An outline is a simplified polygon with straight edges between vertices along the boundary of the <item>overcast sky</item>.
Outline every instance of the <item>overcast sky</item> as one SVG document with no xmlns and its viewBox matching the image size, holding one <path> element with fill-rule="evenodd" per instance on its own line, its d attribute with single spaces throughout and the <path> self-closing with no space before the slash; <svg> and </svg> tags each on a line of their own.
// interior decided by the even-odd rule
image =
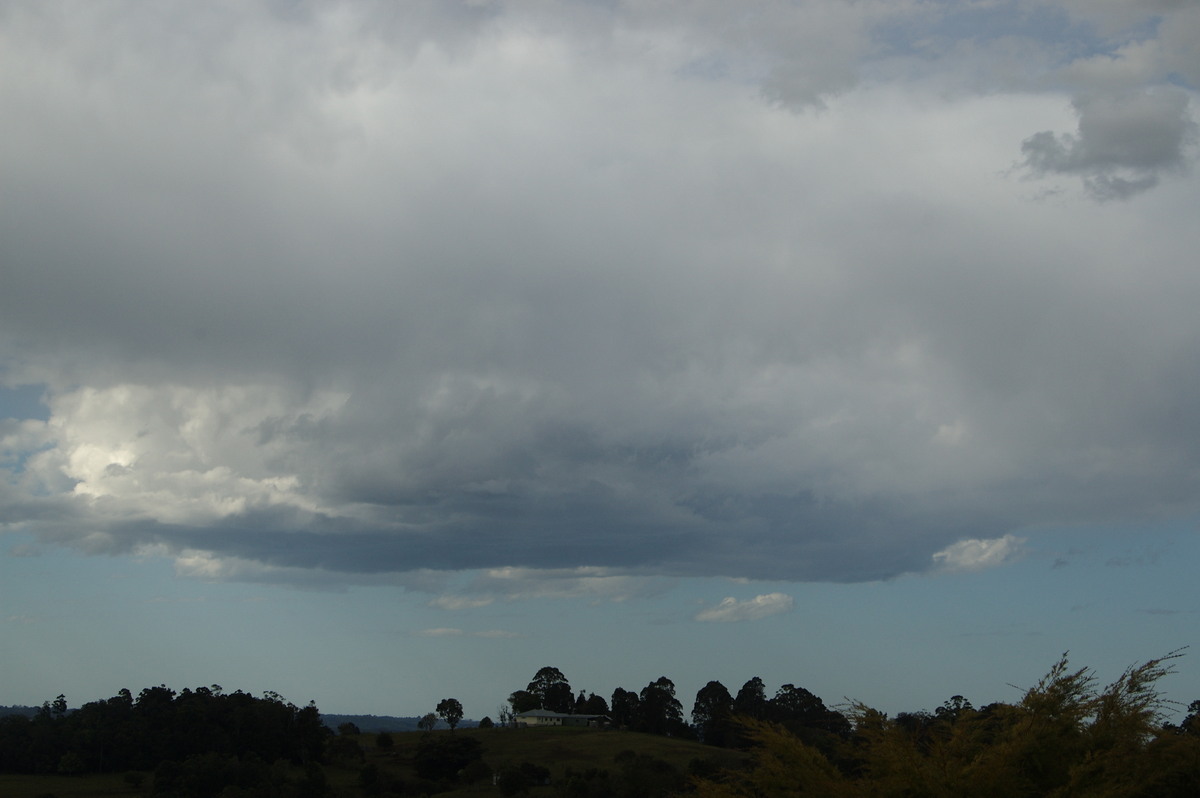
<svg viewBox="0 0 1200 798">
<path fill-rule="evenodd" d="M 1200 6 L 1187 0 L 868 0 L 592 2 L 121 2 L 0 2 L 0 671 L 0 703 L 37 703 L 65 691 L 74 704 L 157 683 L 275 690 L 328 711 L 422 714 L 448 694 L 482 717 L 547 664 L 604 696 L 670 675 L 687 708 L 705 680 L 795 682 L 834 703 L 847 696 L 913 710 L 975 687 L 977 703 L 1014 698 L 1007 684 L 1032 684 L 1066 648 L 1113 679 L 1124 666 L 1200 641 L 1195 566 L 1200 556 L 1200 291 L 1197 158 Z M 1166 688 L 1184 702 L 1200 698 L 1200 666 L 1192 655 Z M 373 685 L 345 681 L 369 657 Z"/>
</svg>

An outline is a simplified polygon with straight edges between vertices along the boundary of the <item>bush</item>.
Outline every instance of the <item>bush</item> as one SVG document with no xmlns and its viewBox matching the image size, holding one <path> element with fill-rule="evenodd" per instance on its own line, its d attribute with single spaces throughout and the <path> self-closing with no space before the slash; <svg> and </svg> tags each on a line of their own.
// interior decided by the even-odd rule
<svg viewBox="0 0 1200 798">
<path fill-rule="evenodd" d="M 482 745 L 479 740 L 469 737 L 455 736 L 430 736 L 425 738 L 418 744 L 414 759 L 416 772 L 422 779 L 450 780 L 472 763 L 482 758 Z"/>
<path fill-rule="evenodd" d="M 85 763 L 79 755 L 73 752 L 68 752 L 60 757 L 57 767 L 57 772 L 60 775 L 73 776 L 81 775 L 85 770 Z"/>
</svg>

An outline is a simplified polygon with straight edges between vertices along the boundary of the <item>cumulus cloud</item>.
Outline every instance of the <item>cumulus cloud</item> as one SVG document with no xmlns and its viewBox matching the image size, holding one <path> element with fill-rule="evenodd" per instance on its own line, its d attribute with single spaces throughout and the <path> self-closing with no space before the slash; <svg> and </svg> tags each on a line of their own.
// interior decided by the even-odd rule
<svg viewBox="0 0 1200 798">
<path fill-rule="evenodd" d="M 1025 539 L 1009 534 L 996 539 L 973 539 L 961 540 L 934 554 L 932 558 L 942 569 L 949 571 L 975 571 L 1007 564 L 1021 558 L 1024 554 L 1023 546 Z"/>
<path fill-rule="evenodd" d="M 759 595 L 751 599 L 740 601 L 733 597 L 726 597 L 716 606 L 701 611 L 694 616 L 695 620 L 701 622 L 729 622 L 755 620 L 792 610 L 794 603 L 793 597 L 782 593 L 776 592 L 768 594 Z"/>
<path fill-rule="evenodd" d="M 1154 187 L 1162 175 L 1181 171 L 1188 160 L 1187 146 L 1194 140 L 1196 125 L 1189 112 L 1188 94 L 1178 90 L 1128 93 L 1085 97 L 1073 102 L 1078 117 L 1078 129 L 1076 134 L 1055 134 L 1047 130 L 1036 134 L 1021 143 L 1025 166 L 1037 175 L 1066 174 L 1081 177 L 1087 191 L 1098 200 L 1126 199 Z"/>
<path fill-rule="evenodd" d="M 1193 89 L 1162 84 L 1190 51 L 1171 25 L 1142 36 L 1147 67 L 1112 73 L 1053 71 L 1063 51 L 1101 57 L 1142 15 L 1093 26 L 1012 24 L 1001 37 L 980 34 L 987 15 L 950 13 L 953 4 L 855 3 L 430 5 L 399 10 L 376 4 L 186 4 L 168 12 L 140 4 L 9 4 L 0 11 L 0 101 L 10 110 L 0 148 L 0 382 L 12 395 L 37 396 L 0 423 L 0 522 L 30 539 L 100 553 L 160 552 L 193 577 L 335 586 L 385 583 L 438 594 L 446 610 L 521 599 L 629 600 L 682 576 L 848 581 L 880 579 L 951 563 L 955 540 L 995 541 L 1032 524 L 1195 513 L 1198 474 L 1196 271 L 1183 266 L 1200 245 L 1185 166 Z M 1051 208 L 1027 201 L 1003 173 L 1023 141 L 1034 174 L 1082 178 L 1097 196 L 1125 196 L 1162 181 L 1142 204 Z M 1014 41 L 1051 86 L 991 69 Z M 993 82 L 977 88 L 956 79 L 966 62 Z M 1077 95 L 1075 133 L 1029 132 L 1069 128 L 1063 97 Z M 1103 15 L 1076 3 L 1069 14 Z"/>
</svg>

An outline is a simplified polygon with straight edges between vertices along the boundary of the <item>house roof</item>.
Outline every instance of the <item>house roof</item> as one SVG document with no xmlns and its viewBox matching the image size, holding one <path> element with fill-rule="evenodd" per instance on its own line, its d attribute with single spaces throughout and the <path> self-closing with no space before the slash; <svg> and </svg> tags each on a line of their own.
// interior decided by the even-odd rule
<svg viewBox="0 0 1200 798">
<path fill-rule="evenodd" d="M 515 718 L 568 718 L 591 719 L 604 718 L 604 715 L 595 715 L 575 714 L 555 712 L 541 709 L 537 709 L 515 714 Z"/>
</svg>

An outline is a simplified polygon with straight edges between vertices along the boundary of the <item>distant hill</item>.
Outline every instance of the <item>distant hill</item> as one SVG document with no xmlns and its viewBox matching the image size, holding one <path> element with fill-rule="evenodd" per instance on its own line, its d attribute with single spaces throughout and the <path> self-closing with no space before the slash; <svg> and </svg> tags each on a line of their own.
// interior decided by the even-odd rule
<svg viewBox="0 0 1200 798">
<path fill-rule="evenodd" d="M 36 716 L 41 707 L 34 707 L 18 705 L 6 706 L 0 705 L 0 717 L 11 715 L 21 715 L 27 717 L 32 717 Z"/>
<path fill-rule="evenodd" d="M 321 719 L 324 725 L 336 731 L 339 725 L 349 722 L 355 724 L 362 733 L 397 732 L 418 731 L 419 717 L 408 717 L 360 715 L 327 714 L 321 713 Z M 11 715 L 18 715 L 34 718 L 42 707 L 18 705 L 0 705 L 0 717 Z M 459 724 L 459 728 L 472 728 L 478 725 L 477 721 L 463 719 Z M 436 728 L 443 729 L 449 728 L 439 720 Z"/>
<path fill-rule="evenodd" d="M 395 732 L 419 731 L 419 717 L 406 717 L 363 715 L 322 714 L 321 719 L 324 725 L 336 731 L 339 726 L 347 722 L 355 724 L 362 733 Z M 471 728 L 477 726 L 479 722 L 465 719 L 458 724 L 460 728 Z M 436 728 L 443 729 L 448 728 L 439 720 Z"/>
</svg>

